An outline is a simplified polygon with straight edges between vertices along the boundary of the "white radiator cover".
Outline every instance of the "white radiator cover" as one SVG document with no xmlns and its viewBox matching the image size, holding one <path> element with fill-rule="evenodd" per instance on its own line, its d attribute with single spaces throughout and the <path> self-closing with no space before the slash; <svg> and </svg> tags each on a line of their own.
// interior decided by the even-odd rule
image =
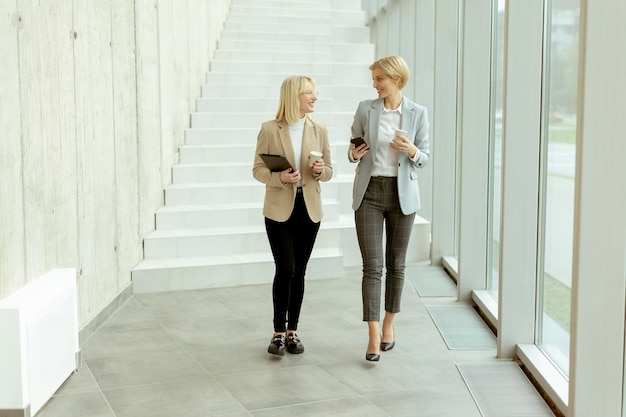
<svg viewBox="0 0 626 417">
<path fill-rule="evenodd" d="M 77 305 L 76 270 L 67 268 L 53 270 L 0 301 L 0 412 L 25 410 L 23 415 L 34 416 L 64 382 L 78 367 L 77 360 L 79 352 Z"/>
</svg>

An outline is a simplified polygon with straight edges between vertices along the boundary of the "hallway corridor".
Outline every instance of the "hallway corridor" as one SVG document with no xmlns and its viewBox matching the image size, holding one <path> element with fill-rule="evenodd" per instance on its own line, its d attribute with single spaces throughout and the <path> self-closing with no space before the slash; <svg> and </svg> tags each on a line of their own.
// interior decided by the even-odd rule
<svg viewBox="0 0 626 417">
<path fill-rule="evenodd" d="M 356 268 L 348 271 L 342 278 L 308 280 L 299 332 L 306 349 L 302 355 L 270 356 L 266 351 L 272 332 L 271 284 L 148 294 L 135 294 L 82 345 L 83 365 L 39 412 L 36 417 L 240 417 L 321 416 L 398 417 L 541 417 L 554 416 L 516 363 L 495 360 L 495 338 L 472 308 L 455 302 L 455 284 L 440 268 L 413 264 L 407 270 L 402 312 L 397 319 L 397 346 L 383 355 L 379 363 L 364 361 L 367 338 L 366 326 L 361 322 L 360 271 Z"/>
</svg>

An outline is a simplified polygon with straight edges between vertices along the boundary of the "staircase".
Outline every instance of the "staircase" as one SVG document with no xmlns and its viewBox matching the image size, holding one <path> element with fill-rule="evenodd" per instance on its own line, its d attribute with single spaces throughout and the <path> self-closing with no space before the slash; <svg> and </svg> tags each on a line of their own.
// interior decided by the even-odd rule
<svg viewBox="0 0 626 417">
<path fill-rule="evenodd" d="M 374 45 L 368 43 L 369 34 L 360 0 L 233 0 L 216 51 L 185 136 L 185 143 L 179 150 L 179 163 L 172 169 L 172 184 L 165 189 L 165 206 L 156 212 L 156 230 L 144 239 L 144 259 L 132 271 L 133 290 L 138 293 L 233 286 L 273 282 L 274 265 L 265 231 L 262 210 L 265 186 L 252 178 L 252 165 L 258 132 L 262 122 L 274 118 L 278 104 L 279 88 L 284 78 L 290 75 L 307 75 L 313 78 L 320 93 L 313 119 L 328 125 L 334 172 L 333 180 L 322 184 L 324 215 L 307 272 L 307 280 L 342 276 L 344 268 L 361 264 L 351 205 L 354 165 L 347 162 L 347 149 L 353 115 L 359 100 L 375 97 L 368 66 L 374 59 Z M 408 261 L 428 260 L 429 248 L 429 226 L 423 219 L 416 217 Z"/>
</svg>

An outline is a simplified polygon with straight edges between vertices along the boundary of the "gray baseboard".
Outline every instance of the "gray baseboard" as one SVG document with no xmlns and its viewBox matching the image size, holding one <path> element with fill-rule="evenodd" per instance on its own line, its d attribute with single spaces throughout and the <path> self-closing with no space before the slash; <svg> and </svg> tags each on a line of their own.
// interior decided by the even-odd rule
<svg viewBox="0 0 626 417">
<path fill-rule="evenodd" d="M 16 410 L 12 410 L 0 409 L 0 417 L 30 417 L 31 413 L 30 412 L 30 406 L 28 406 L 24 409 Z"/>
<path fill-rule="evenodd" d="M 79 346 L 82 346 L 84 342 L 88 340 L 107 319 L 123 304 L 133 295 L 133 286 L 131 281 L 129 284 L 112 299 L 110 303 L 103 308 L 83 326 L 79 330 Z M 0 417 L 3 417 L 0 413 Z"/>
</svg>

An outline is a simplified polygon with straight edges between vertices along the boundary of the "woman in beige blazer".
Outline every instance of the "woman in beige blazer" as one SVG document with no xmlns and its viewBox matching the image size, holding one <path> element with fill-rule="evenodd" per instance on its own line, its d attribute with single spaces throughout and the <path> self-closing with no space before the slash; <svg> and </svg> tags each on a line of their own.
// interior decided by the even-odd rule
<svg viewBox="0 0 626 417">
<path fill-rule="evenodd" d="M 331 156 L 327 128 L 311 119 L 310 115 L 313 111 L 317 96 L 313 79 L 302 76 L 293 76 L 285 79 L 281 85 L 279 107 L 275 119 L 263 123 L 259 132 L 252 171 L 254 178 L 266 185 L 263 213 L 265 220 L 266 230 L 276 267 L 273 284 L 274 334 L 268 348 L 268 353 L 282 356 L 287 352 L 295 354 L 304 352 L 304 346 L 296 333 L 304 292 L 304 277 L 323 214 L 320 182 L 330 180 L 332 176 Z M 272 154 L 285 155 L 292 168 L 272 173 L 259 154 Z M 311 151 L 321 152 L 322 157 L 309 165 L 309 155 Z"/>
</svg>

